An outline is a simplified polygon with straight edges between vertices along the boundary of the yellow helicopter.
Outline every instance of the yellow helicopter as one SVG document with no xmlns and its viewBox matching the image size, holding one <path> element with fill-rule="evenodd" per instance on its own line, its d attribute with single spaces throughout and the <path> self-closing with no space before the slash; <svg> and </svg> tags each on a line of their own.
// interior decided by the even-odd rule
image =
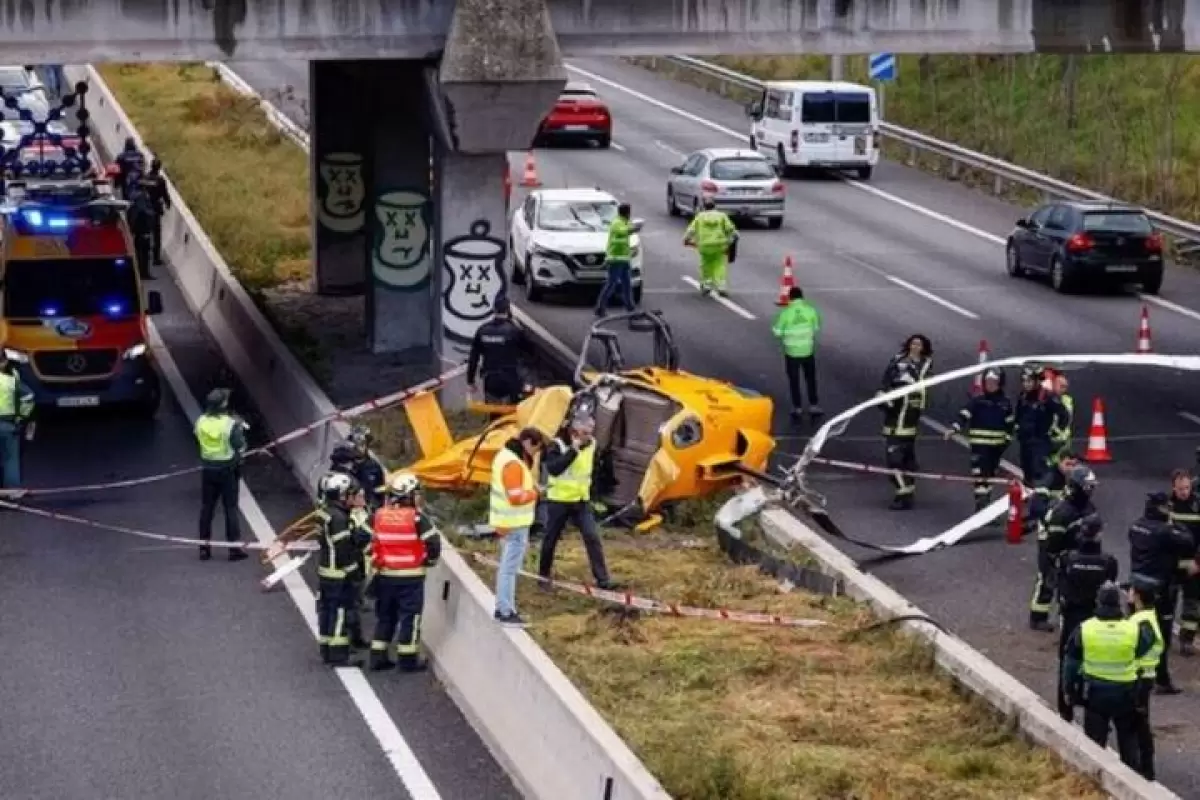
<svg viewBox="0 0 1200 800">
<path fill-rule="evenodd" d="M 740 483 L 746 475 L 762 474 L 776 443 L 771 434 L 773 400 L 753 390 L 678 369 L 679 352 L 668 324 L 659 311 L 640 311 L 608 317 L 591 326 L 574 369 L 574 387 L 558 385 L 538 389 L 515 406 L 486 407 L 497 416 L 481 434 L 454 442 L 435 393 L 421 393 L 404 404 L 423 457 L 404 471 L 415 473 L 426 489 L 465 494 L 490 485 L 492 458 L 523 427 L 535 427 L 548 436 L 556 436 L 566 421 L 581 413 L 594 418 L 598 473 L 593 488 L 593 502 L 608 512 L 607 522 L 624 522 L 644 531 L 662 521 L 659 512 L 675 501 L 706 496 Z M 619 324 L 653 337 L 653 366 L 627 368 L 619 339 L 612 327 Z M 605 356 L 599 369 L 586 362 L 598 344 Z"/>
</svg>

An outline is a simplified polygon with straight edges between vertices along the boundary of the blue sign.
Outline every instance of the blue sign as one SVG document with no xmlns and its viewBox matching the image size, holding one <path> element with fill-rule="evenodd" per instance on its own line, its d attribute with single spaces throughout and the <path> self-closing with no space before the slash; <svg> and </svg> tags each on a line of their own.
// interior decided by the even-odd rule
<svg viewBox="0 0 1200 800">
<path fill-rule="evenodd" d="M 870 79 L 880 81 L 893 81 L 896 77 L 896 58 L 894 53 L 877 53 L 869 55 L 869 73 Z"/>
</svg>

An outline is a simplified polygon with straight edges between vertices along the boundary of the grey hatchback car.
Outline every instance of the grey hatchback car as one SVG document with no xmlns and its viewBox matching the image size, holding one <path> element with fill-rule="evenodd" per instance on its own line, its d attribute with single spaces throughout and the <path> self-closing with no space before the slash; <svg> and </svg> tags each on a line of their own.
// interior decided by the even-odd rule
<svg viewBox="0 0 1200 800">
<path fill-rule="evenodd" d="M 670 215 L 693 215 L 700 210 L 704 197 L 712 197 L 716 208 L 735 218 L 748 219 L 765 219 L 770 228 L 777 229 L 782 225 L 785 209 L 785 189 L 771 161 L 753 150 L 728 148 L 711 148 L 691 153 L 680 166 L 672 168 L 667 183 L 667 208 Z"/>
</svg>

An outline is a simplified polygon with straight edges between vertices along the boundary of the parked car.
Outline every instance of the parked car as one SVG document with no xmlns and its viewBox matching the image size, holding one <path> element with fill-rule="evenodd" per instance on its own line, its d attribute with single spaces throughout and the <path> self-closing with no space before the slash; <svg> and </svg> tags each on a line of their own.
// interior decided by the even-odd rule
<svg viewBox="0 0 1200 800">
<path fill-rule="evenodd" d="M 542 121 L 535 139 L 535 144 L 557 141 L 594 142 L 601 148 L 609 148 L 612 138 L 612 119 L 608 107 L 590 86 L 580 83 L 568 82 L 560 95 L 553 109 Z"/>
<path fill-rule="evenodd" d="M 1022 277 L 1030 274 L 1048 277 L 1053 288 L 1063 293 L 1099 286 L 1108 287 L 1139 283 L 1146 294 L 1156 294 L 1160 291 L 1165 271 L 1163 240 L 1142 209 L 1125 205 L 1090 202 L 1056 201 L 1041 206 L 1026 218 L 1019 219 L 1007 242 L 1006 250 L 1007 270 L 1011 277 Z"/>
<path fill-rule="evenodd" d="M 530 192 L 521 206 L 513 213 L 510 230 L 510 249 L 512 264 L 512 284 L 524 287 L 527 298 L 534 302 L 541 301 L 549 290 L 577 287 L 601 287 L 606 278 L 605 255 L 608 228 L 617 214 L 618 200 L 609 193 L 596 189 L 545 189 Z M 641 303 L 643 254 L 639 235 L 632 237 L 632 284 L 635 303 Z M 641 228 L 642 220 L 633 220 L 635 231 Z"/>
<path fill-rule="evenodd" d="M 667 181 L 667 211 L 672 216 L 683 214 L 693 215 L 701 209 L 703 197 L 712 197 L 716 207 L 735 218 L 747 219 L 764 218 L 771 229 L 781 228 L 785 211 L 785 189 L 772 162 L 761 154 L 748 149 L 712 148 L 691 153 L 682 165 L 672 168 Z"/>
</svg>

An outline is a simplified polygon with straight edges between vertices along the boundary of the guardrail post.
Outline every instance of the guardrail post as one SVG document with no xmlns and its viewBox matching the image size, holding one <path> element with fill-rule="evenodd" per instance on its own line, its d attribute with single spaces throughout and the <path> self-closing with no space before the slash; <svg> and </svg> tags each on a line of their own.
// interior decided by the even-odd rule
<svg viewBox="0 0 1200 800">
<path fill-rule="evenodd" d="M 1003 192 L 1004 184 L 1003 178 L 997 173 L 994 177 L 993 190 L 994 194 L 999 195 Z"/>
<path fill-rule="evenodd" d="M 911 167 L 916 165 L 917 157 L 917 147 L 909 145 L 908 154 L 907 165 Z"/>
<path fill-rule="evenodd" d="M 951 158 L 950 165 L 949 174 L 951 178 L 957 180 L 959 176 L 960 166 L 960 162 Z"/>
</svg>

